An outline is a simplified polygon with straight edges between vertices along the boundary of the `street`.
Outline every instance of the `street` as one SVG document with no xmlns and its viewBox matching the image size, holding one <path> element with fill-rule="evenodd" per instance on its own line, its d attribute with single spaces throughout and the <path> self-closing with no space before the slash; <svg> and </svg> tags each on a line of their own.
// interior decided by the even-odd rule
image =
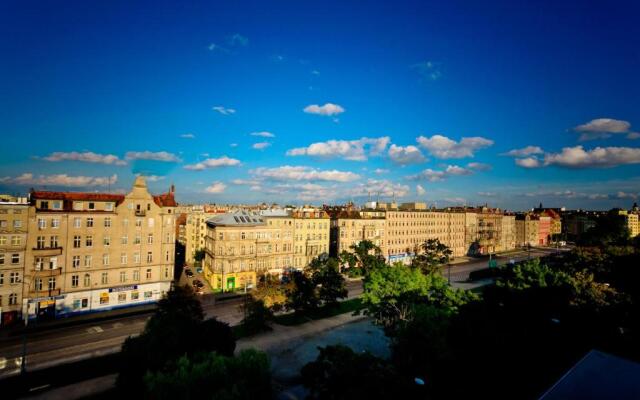
<svg viewBox="0 0 640 400">
<path fill-rule="evenodd" d="M 27 355 L 26 366 L 28 370 L 37 370 L 61 364 L 118 352 L 124 340 L 129 336 L 139 334 L 143 329 L 150 315 L 144 314 L 117 318 L 105 321 L 96 322 L 86 321 L 75 325 L 35 332 L 30 332 L 27 336 Z M 203 308 L 207 318 L 214 317 L 231 325 L 238 325 L 242 319 L 240 307 L 243 298 L 234 298 L 223 300 L 215 300 L 210 296 L 203 296 Z M 0 339 L 0 378 L 10 376 L 19 373 L 23 348 L 22 335 Z M 468 289 L 484 284 L 466 282 L 470 272 L 487 267 L 487 259 L 452 265 L 450 273 L 452 286 Z M 349 299 L 362 294 L 362 282 L 358 280 L 349 280 L 347 284 Z M 498 257 L 499 264 L 503 264 L 512 259 L 517 261 L 525 259 L 530 255 L 522 251 Z M 530 256 L 536 257 L 553 253 L 556 249 L 532 249 Z M 445 266 L 442 271 L 446 279 L 449 275 L 449 269 Z"/>
</svg>

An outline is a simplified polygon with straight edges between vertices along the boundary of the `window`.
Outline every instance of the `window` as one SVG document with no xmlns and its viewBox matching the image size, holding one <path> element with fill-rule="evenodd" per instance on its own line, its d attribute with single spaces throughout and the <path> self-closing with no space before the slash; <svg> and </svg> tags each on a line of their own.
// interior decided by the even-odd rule
<svg viewBox="0 0 640 400">
<path fill-rule="evenodd" d="M 18 229 L 22 227 L 22 221 L 20 220 L 15 220 L 14 219 L 13 224 L 14 229 Z"/>
<path fill-rule="evenodd" d="M 45 248 L 45 237 L 43 236 L 38 236 L 36 242 L 36 247 L 37 249 L 41 249 Z"/>
<path fill-rule="evenodd" d="M 154 228 L 154 219 L 152 218 L 148 218 L 148 227 L 150 228 Z"/>
<path fill-rule="evenodd" d="M 12 246 L 20 246 L 22 241 L 20 236 L 11 236 L 11 242 Z"/>
<path fill-rule="evenodd" d="M 73 209 L 76 210 L 82 210 L 83 208 L 83 204 L 84 203 L 77 201 L 73 203 Z"/>
<path fill-rule="evenodd" d="M 103 265 L 108 266 L 109 264 L 110 259 L 109 254 L 103 254 Z"/>
<path fill-rule="evenodd" d="M 5 236 L 0 236 L 0 245 L 6 245 L 7 241 L 7 237 Z"/>
<path fill-rule="evenodd" d="M 74 228 L 80 228 L 81 226 L 81 218 L 77 217 L 75 217 L 74 220 L 74 225 L 73 223 Z"/>
<path fill-rule="evenodd" d="M 18 253 L 13 253 L 11 257 L 11 263 L 14 264 L 19 264 L 20 262 L 20 254 Z"/>
<path fill-rule="evenodd" d="M 135 252 L 134 255 L 134 263 L 139 264 L 140 262 L 140 254 L 139 252 Z"/>
<path fill-rule="evenodd" d="M 122 253 L 121 256 L 121 264 L 127 264 L 127 255 L 126 253 Z"/>
<path fill-rule="evenodd" d="M 106 246 L 110 246 L 110 236 L 104 236 L 103 239 L 103 245 Z"/>
<path fill-rule="evenodd" d="M 10 275 L 9 283 L 11 284 L 15 284 L 20 282 L 20 273 L 18 272 L 11 272 Z"/>
<path fill-rule="evenodd" d="M 88 205 L 88 209 L 91 210 L 95 210 L 95 203 L 91 202 L 89 202 Z"/>
<path fill-rule="evenodd" d="M 38 228 L 41 229 L 45 229 L 46 227 L 46 220 L 43 218 L 38 218 Z"/>
<path fill-rule="evenodd" d="M 61 209 L 62 203 L 61 201 L 56 201 L 52 202 L 52 208 L 56 210 L 57 210 Z"/>
<path fill-rule="evenodd" d="M 0 285 L 3 285 L 4 283 L 4 274 L 0 273 Z"/>
<path fill-rule="evenodd" d="M 84 277 L 83 283 L 84 287 L 89 287 L 91 283 L 91 279 L 90 274 L 85 274 Z"/>
<path fill-rule="evenodd" d="M 140 277 L 139 279 L 139 272 L 138 270 L 134 270 L 133 273 L 133 280 L 135 281 L 139 281 Z"/>
<path fill-rule="evenodd" d="M 147 269 L 146 272 L 146 279 L 151 279 L 152 275 L 152 271 L 151 269 Z"/>
<path fill-rule="evenodd" d="M 107 228 L 111 227 L 112 223 L 111 224 L 111 219 L 110 217 L 106 217 L 104 220 L 104 227 Z"/>
<path fill-rule="evenodd" d="M 142 219 L 140 218 L 136 218 L 135 225 L 137 227 L 141 227 L 142 225 Z"/>
<path fill-rule="evenodd" d="M 94 221 L 93 217 L 89 217 L 88 219 L 87 217 L 86 223 L 86 227 L 93 227 L 94 223 Z"/>
<path fill-rule="evenodd" d="M 139 232 L 138 231 L 135 235 L 134 239 L 134 243 L 135 245 L 139 245 L 141 242 L 141 236 Z"/>
<path fill-rule="evenodd" d="M 34 286 L 36 291 L 42 291 L 42 278 L 36 278 L 34 282 Z"/>
<path fill-rule="evenodd" d="M 127 223 L 129 222 L 128 219 L 124 218 L 126 219 L 123 219 L 123 227 L 127 228 L 129 224 Z"/>
<path fill-rule="evenodd" d="M 113 211 L 113 203 L 105 203 L 104 207 L 105 209 L 105 211 Z"/>
<path fill-rule="evenodd" d="M 57 248 L 58 246 L 58 236 L 54 235 L 50 237 L 50 247 L 53 248 Z"/>
<path fill-rule="evenodd" d="M 120 302 L 121 303 L 126 301 L 126 293 L 119 293 L 118 296 L 118 302 Z"/>
<path fill-rule="evenodd" d="M 165 267 L 164 271 L 164 275 L 165 279 L 168 279 L 169 277 L 169 267 Z"/>
<path fill-rule="evenodd" d="M 139 292 L 137 291 L 132 291 L 131 294 L 131 300 L 138 300 L 139 298 Z"/>
<path fill-rule="evenodd" d="M 54 277 L 52 277 L 48 279 L 48 290 L 55 290 L 56 288 L 56 278 Z"/>
<path fill-rule="evenodd" d="M 120 283 L 125 283 L 126 281 L 126 271 L 121 271 L 120 274 Z"/>
<path fill-rule="evenodd" d="M 153 259 L 152 252 L 147 252 L 147 263 L 149 263 L 153 262 Z"/>
<path fill-rule="evenodd" d="M 81 246 L 81 236 L 77 235 L 74 236 L 73 247 L 76 248 L 80 248 Z"/>
<path fill-rule="evenodd" d="M 107 272 L 103 272 L 101 275 L 101 284 L 108 284 L 108 274 Z"/>
<path fill-rule="evenodd" d="M 128 242 L 128 237 L 127 235 L 123 235 L 121 239 L 121 244 L 126 245 Z"/>
<path fill-rule="evenodd" d="M 151 291 L 145 291 L 144 293 L 144 297 L 145 299 L 149 299 L 152 298 L 153 294 L 153 292 Z"/>
<path fill-rule="evenodd" d="M 165 261 L 169 262 L 170 260 L 170 253 L 167 249 L 166 254 Z"/>
<path fill-rule="evenodd" d="M 15 293 L 11 293 L 9 296 L 9 305 L 16 305 L 17 303 L 17 294 Z"/>
<path fill-rule="evenodd" d="M 36 257 L 35 260 L 34 267 L 36 271 L 39 271 L 43 269 L 44 259 L 41 257 Z"/>
<path fill-rule="evenodd" d="M 92 256 L 90 255 L 85 255 L 84 258 L 84 266 L 86 267 L 90 267 L 92 262 Z"/>
<path fill-rule="evenodd" d="M 80 267 L 80 256 L 78 255 L 76 255 L 72 257 L 72 264 L 73 268 L 77 268 Z"/>
<path fill-rule="evenodd" d="M 40 204 L 40 208 L 43 209 L 49 209 L 49 206 L 48 201 L 41 201 Z"/>
<path fill-rule="evenodd" d="M 58 229 L 60 226 L 60 219 L 56 218 L 53 218 L 51 222 L 51 227 L 55 229 Z"/>
<path fill-rule="evenodd" d="M 71 286 L 74 288 L 78 287 L 79 283 L 79 275 L 72 275 L 71 280 Z"/>
<path fill-rule="evenodd" d="M 147 244 L 153 244 L 153 234 L 149 233 L 151 234 L 148 234 L 147 240 Z"/>
<path fill-rule="evenodd" d="M 93 238 L 92 235 L 87 235 L 85 241 L 87 247 L 92 247 L 93 242 Z"/>
</svg>

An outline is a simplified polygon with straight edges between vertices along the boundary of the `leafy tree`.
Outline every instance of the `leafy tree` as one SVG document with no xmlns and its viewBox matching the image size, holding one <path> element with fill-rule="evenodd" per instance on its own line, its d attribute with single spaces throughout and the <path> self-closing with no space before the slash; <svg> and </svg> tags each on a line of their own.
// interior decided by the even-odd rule
<svg viewBox="0 0 640 400">
<path fill-rule="evenodd" d="M 412 266 L 421 270 L 426 274 L 440 271 L 440 266 L 449 262 L 450 258 L 453 253 L 447 246 L 439 241 L 439 239 L 428 239 L 417 248 L 416 255 L 412 261 Z"/>
<path fill-rule="evenodd" d="M 147 370 L 156 371 L 164 367 L 166 363 L 175 360 L 185 354 L 194 354 L 201 351 L 215 351 L 223 355 L 232 355 L 235 348 L 235 341 L 231 330 L 228 325 L 213 319 L 204 321 L 204 315 L 200 303 L 189 286 L 176 286 L 159 302 L 157 311 L 148 321 L 143 332 L 137 337 L 130 337 L 126 339 L 122 347 L 120 369 L 116 385 L 125 393 L 131 394 L 140 393 L 142 389 L 142 378 Z"/>
<path fill-rule="evenodd" d="M 311 262 L 309 267 L 312 272 L 311 279 L 313 283 L 317 286 L 317 296 L 319 301 L 323 304 L 329 306 L 334 306 L 338 304 L 338 299 L 347 297 L 348 293 L 345 280 L 339 271 L 339 266 L 338 262 L 335 258 L 319 257 Z"/>
<path fill-rule="evenodd" d="M 205 250 L 203 249 L 199 249 L 194 252 L 194 260 L 197 262 L 201 262 L 205 257 Z"/>
<path fill-rule="evenodd" d="M 291 282 L 289 286 L 286 290 L 287 299 L 286 302 L 286 307 L 293 310 L 297 313 L 302 313 L 312 311 L 317 309 L 319 305 L 319 300 L 316 294 L 316 285 L 311 278 L 307 276 L 304 272 L 298 271 L 294 271 L 291 275 Z"/>
<path fill-rule="evenodd" d="M 310 390 L 309 398 L 330 400 L 349 399 L 413 398 L 420 398 L 417 388 L 411 387 L 411 379 L 400 376 L 394 368 L 386 361 L 367 352 L 358 354 L 349 348 L 341 345 L 319 348 L 320 352 L 316 360 L 305 365 L 301 371 L 303 384 Z"/>
<path fill-rule="evenodd" d="M 342 251 L 341 256 L 341 263 L 349 265 L 350 269 L 355 268 L 362 272 L 360 275 L 364 275 L 373 268 L 385 264 L 385 261 L 380 248 L 372 242 L 368 240 L 363 240 L 355 244 L 350 246 L 351 252 Z"/>
<path fill-rule="evenodd" d="M 595 225 L 582 235 L 578 242 L 580 245 L 593 246 L 603 246 L 611 244 L 624 245 L 629 242 L 630 232 L 624 215 L 620 215 L 620 209 L 612 209 L 606 214 L 598 218 Z"/>
<path fill-rule="evenodd" d="M 272 397 L 269 363 L 267 354 L 251 349 L 241 351 L 237 357 L 222 356 L 216 353 L 199 353 L 192 356 L 182 356 L 175 362 L 170 364 L 163 371 L 148 372 L 144 379 L 147 398 L 158 399 L 214 399 L 237 400 L 268 399 Z"/>
<path fill-rule="evenodd" d="M 253 334 L 265 331 L 272 330 L 269 324 L 273 319 L 273 311 L 264 304 L 263 300 L 256 299 L 251 296 L 245 296 L 245 301 L 242 306 L 244 313 L 244 317 L 241 323 L 248 334 Z"/>
<path fill-rule="evenodd" d="M 270 274 L 266 274 L 261 276 L 257 283 L 256 288 L 251 291 L 251 295 L 253 299 L 263 301 L 264 306 L 274 311 L 281 311 L 286 301 L 286 286 L 282 284 L 278 277 Z"/>
</svg>

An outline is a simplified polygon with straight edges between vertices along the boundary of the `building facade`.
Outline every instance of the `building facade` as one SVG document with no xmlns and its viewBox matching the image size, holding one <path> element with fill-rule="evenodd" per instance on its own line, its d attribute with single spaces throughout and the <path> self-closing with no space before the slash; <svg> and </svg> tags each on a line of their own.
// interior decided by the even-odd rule
<svg viewBox="0 0 640 400">
<path fill-rule="evenodd" d="M 330 218 L 327 212 L 321 209 L 315 208 L 304 207 L 295 210 L 291 213 L 294 219 L 294 267 L 298 269 L 303 269 L 315 258 L 319 255 L 325 253 L 329 254 L 330 228 Z"/>
<path fill-rule="evenodd" d="M 28 223 L 28 205 L 25 198 L 23 202 L 0 202 L 0 326 L 11 325 L 20 319 L 21 314 L 23 291 L 23 281 L 26 257 L 25 252 L 27 243 Z"/>
<path fill-rule="evenodd" d="M 130 193 L 126 195 L 89 193 L 32 191 L 28 219 L 29 234 L 27 242 L 22 312 L 30 318 L 52 318 L 156 302 L 170 289 L 173 278 L 175 246 L 175 203 L 173 186 L 167 194 L 153 196 L 148 192 L 144 178 L 137 177 Z"/>
<path fill-rule="evenodd" d="M 516 230 L 516 242 L 517 246 L 535 246 L 538 244 L 539 236 L 539 216 L 527 213 L 525 214 L 517 214 L 515 218 Z"/>
<path fill-rule="evenodd" d="M 385 230 L 386 222 L 384 217 L 364 215 L 356 210 L 341 210 L 331 213 L 330 246 L 330 255 L 337 258 L 343 251 L 352 252 L 351 246 L 353 246 L 364 240 L 368 240 L 381 249 L 382 254 L 386 254 L 386 249 Z"/>
</svg>

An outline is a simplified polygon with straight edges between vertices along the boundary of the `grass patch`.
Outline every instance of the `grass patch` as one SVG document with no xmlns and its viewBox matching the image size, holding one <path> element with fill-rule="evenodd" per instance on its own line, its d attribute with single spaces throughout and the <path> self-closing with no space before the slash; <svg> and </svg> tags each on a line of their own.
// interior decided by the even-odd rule
<svg viewBox="0 0 640 400">
<path fill-rule="evenodd" d="M 362 310 L 364 307 L 360 298 L 355 298 L 338 303 L 338 305 L 333 307 L 328 307 L 324 306 L 312 312 L 301 314 L 292 313 L 276 316 L 274 319 L 277 324 L 288 326 L 293 326 L 302 324 L 314 320 L 332 317 L 338 315 Z"/>
</svg>

